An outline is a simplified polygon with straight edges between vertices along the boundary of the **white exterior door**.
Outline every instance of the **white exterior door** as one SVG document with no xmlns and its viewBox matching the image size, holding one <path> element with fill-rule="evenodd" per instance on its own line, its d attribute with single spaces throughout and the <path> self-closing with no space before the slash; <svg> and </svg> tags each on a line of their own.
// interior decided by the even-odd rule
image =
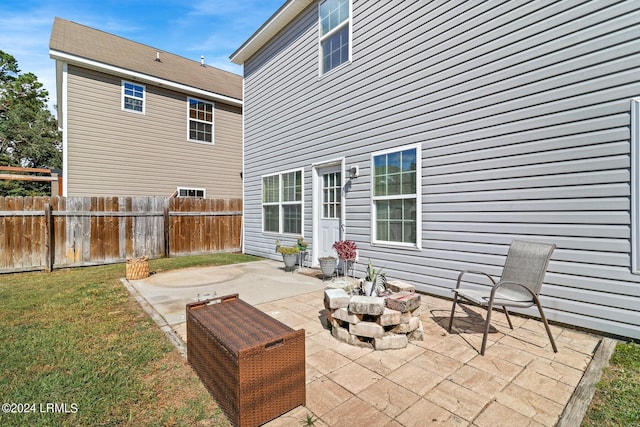
<svg viewBox="0 0 640 427">
<path fill-rule="evenodd" d="M 316 194 L 318 198 L 316 206 L 317 211 L 314 213 L 318 219 L 318 240 L 317 244 L 318 252 L 317 254 L 318 258 L 328 256 L 336 256 L 336 252 L 332 247 L 333 243 L 341 239 L 344 224 L 342 216 L 342 175 L 340 166 L 333 166 L 319 169 L 318 191 Z"/>
</svg>

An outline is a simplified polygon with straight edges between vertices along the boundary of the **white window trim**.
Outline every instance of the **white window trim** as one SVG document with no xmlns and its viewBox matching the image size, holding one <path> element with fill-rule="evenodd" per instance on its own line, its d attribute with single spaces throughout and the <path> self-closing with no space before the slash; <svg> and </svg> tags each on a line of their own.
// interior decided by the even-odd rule
<svg viewBox="0 0 640 427">
<path fill-rule="evenodd" d="M 177 187 L 177 197 L 190 197 L 188 196 L 180 196 L 180 191 L 183 190 L 189 191 L 190 190 L 198 191 L 202 191 L 203 195 L 204 196 L 201 198 L 206 198 L 206 190 L 205 188 L 189 187 Z"/>
<path fill-rule="evenodd" d="M 211 145 L 215 145 L 215 102 L 199 98 L 191 97 L 187 97 L 187 109 L 186 113 L 187 117 L 187 141 L 200 144 Z M 195 119 L 190 118 L 190 106 L 191 100 L 207 103 L 212 105 L 212 121 L 210 122 L 212 129 L 212 140 L 211 142 L 192 139 L 190 137 L 190 121 L 192 120 L 203 123 L 210 123 L 203 120 Z"/>
<path fill-rule="evenodd" d="M 370 162 L 371 168 L 370 181 L 370 201 L 371 223 L 371 245 L 375 246 L 398 247 L 412 249 L 422 249 L 422 216 L 421 165 L 421 148 L 420 144 L 413 144 L 371 153 Z M 386 199 L 397 199 L 398 197 L 387 196 L 374 198 L 374 158 L 381 155 L 409 150 L 410 149 L 416 149 L 416 191 L 415 195 L 416 203 L 416 240 L 415 244 L 377 240 L 375 238 L 377 231 L 375 201 Z M 413 198 L 413 196 L 405 198 Z"/>
<path fill-rule="evenodd" d="M 636 274 L 640 274 L 640 98 L 631 99 L 631 263 L 632 273 Z"/>
<path fill-rule="evenodd" d="M 261 185 L 261 192 L 260 196 L 261 200 L 261 227 L 262 233 L 280 234 L 282 227 L 281 202 L 281 174 L 278 173 L 274 174 L 270 174 L 262 176 L 260 181 Z M 264 182 L 265 178 L 273 177 L 277 176 L 278 178 L 277 187 L 278 185 L 278 198 L 277 202 L 264 202 L 264 195 L 265 189 Z M 267 206 L 278 206 L 278 231 L 268 230 L 265 229 L 265 216 L 264 207 Z"/>
<path fill-rule="evenodd" d="M 352 62 L 353 30 L 352 20 L 353 14 L 352 0 L 348 0 L 349 4 L 349 19 L 323 36 L 322 33 L 320 9 L 322 1 L 318 1 L 318 69 L 319 77 L 327 76 L 328 75 Z M 325 72 L 322 69 L 323 59 L 322 42 L 334 34 L 342 29 L 346 25 L 348 25 L 349 35 L 349 39 L 348 60 L 345 62 Z"/>
<path fill-rule="evenodd" d="M 132 113 L 145 115 L 146 111 L 146 96 L 147 92 L 146 85 L 139 83 L 125 80 L 121 80 L 121 110 Z M 125 108 L 125 98 L 130 96 L 125 94 L 125 85 L 126 83 L 137 86 L 142 87 L 143 91 L 143 95 L 141 99 L 142 105 L 142 111 L 138 111 L 130 109 Z M 135 99 L 139 99 L 141 98 L 131 97 Z"/>
<path fill-rule="evenodd" d="M 261 187 L 261 191 L 260 195 L 261 199 L 261 227 L 262 233 L 267 233 L 275 235 L 292 236 L 298 236 L 303 234 L 304 230 L 304 204 L 305 200 L 304 193 L 304 168 L 297 168 L 274 173 L 262 175 L 260 179 Z M 301 200 L 292 202 L 283 202 L 282 180 L 282 176 L 294 172 L 301 172 Z M 296 205 L 301 204 L 301 229 L 300 233 L 287 233 L 283 232 L 284 218 L 282 207 L 285 205 Z M 264 195 L 264 178 L 265 178 L 274 176 L 278 176 L 278 202 L 270 202 L 266 203 L 263 201 Z M 279 214 L 279 218 L 278 231 L 266 231 L 264 225 L 264 206 L 278 206 Z"/>
</svg>

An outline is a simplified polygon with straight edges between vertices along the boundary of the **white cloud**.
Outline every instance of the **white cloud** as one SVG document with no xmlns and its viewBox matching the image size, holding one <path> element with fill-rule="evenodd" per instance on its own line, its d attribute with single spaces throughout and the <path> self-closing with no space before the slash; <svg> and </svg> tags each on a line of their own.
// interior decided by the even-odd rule
<svg viewBox="0 0 640 427">
<path fill-rule="evenodd" d="M 205 64 L 217 68 L 237 74 L 242 75 L 242 66 L 237 65 L 231 62 L 227 56 L 217 56 L 210 59 L 205 58 Z"/>
<path fill-rule="evenodd" d="M 37 13 L 30 12 L 22 13 L 0 13 L 0 49 L 10 54 L 15 58 L 22 73 L 30 72 L 36 75 L 38 79 L 49 93 L 50 110 L 55 102 L 55 62 L 49 58 L 48 49 L 49 40 L 53 18 Z"/>
</svg>

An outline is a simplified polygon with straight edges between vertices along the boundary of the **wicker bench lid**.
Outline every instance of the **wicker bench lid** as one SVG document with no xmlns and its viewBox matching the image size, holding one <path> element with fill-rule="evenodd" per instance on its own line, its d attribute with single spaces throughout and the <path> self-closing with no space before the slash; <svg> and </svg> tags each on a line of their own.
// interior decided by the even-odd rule
<svg viewBox="0 0 640 427">
<path fill-rule="evenodd" d="M 201 324 L 221 344 L 231 353 L 236 356 L 241 352 L 257 347 L 263 347 L 275 344 L 284 336 L 294 331 L 293 329 L 250 305 L 239 298 L 237 294 L 217 298 L 187 305 L 187 314 L 193 316 L 193 320 Z"/>
</svg>

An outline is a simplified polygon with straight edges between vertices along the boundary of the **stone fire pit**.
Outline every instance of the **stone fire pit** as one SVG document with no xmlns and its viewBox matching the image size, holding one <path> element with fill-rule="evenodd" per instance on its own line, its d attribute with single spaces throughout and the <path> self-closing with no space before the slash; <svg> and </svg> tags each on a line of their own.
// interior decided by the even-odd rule
<svg viewBox="0 0 640 427">
<path fill-rule="evenodd" d="M 377 297 L 350 295 L 343 289 L 326 289 L 324 293 L 324 304 L 327 310 L 327 319 L 331 326 L 331 335 L 337 339 L 353 345 L 381 350 L 405 348 L 410 340 L 423 340 L 423 327 L 419 318 L 421 303 L 420 295 L 416 293 L 414 286 L 398 281 L 390 281 L 386 284 L 393 292 L 390 296 Z"/>
</svg>

